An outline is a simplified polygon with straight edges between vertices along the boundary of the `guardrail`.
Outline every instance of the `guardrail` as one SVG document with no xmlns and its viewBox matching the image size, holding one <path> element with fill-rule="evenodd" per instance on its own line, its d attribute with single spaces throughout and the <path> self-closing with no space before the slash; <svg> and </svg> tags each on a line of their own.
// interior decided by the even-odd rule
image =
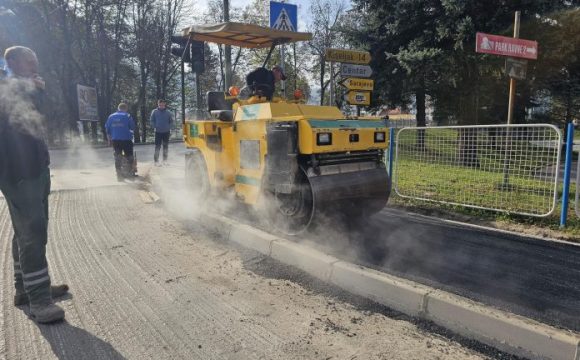
<svg viewBox="0 0 580 360">
<path fill-rule="evenodd" d="M 397 194 L 402 197 L 489 210 L 541 217 L 550 215 L 555 211 L 557 200 L 558 178 L 562 139 L 561 131 L 554 126 L 545 124 L 531 125 L 450 126 L 446 127 L 414 128 L 404 128 L 397 130 L 393 177 L 393 185 Z"/>
</svg>

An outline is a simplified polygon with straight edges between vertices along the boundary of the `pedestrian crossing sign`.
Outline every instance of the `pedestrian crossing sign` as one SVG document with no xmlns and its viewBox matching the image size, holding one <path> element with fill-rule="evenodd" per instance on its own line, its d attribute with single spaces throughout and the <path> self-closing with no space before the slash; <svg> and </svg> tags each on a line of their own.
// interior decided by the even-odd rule
<svg viewBox="0 0 580 360">
<path fill-rule="evenodd" d="M 298 31 L 297 24 L 297 5 L 290 4 L 271 1 L 270 4 L 270 27 L 273 29 L 285 31 L 290 31 L 294 32 Z"/>
</svg>

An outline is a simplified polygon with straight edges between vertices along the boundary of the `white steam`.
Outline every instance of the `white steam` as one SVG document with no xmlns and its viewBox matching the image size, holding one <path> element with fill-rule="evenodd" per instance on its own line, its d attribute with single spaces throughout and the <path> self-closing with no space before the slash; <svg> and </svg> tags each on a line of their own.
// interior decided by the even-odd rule
<svg viewBox="0 0 580 360">
<path fill-rule="evenodd" d="M 17 131 L 21 131 L 36 137 L 41 138 L 45 137 L 44 117 L 37 108 L 37 104 L 34 99 L 42 94 L 32 79 L 9 78 L 0 82 L 0 128 L 3 124 L 1 122 L 5 122 Z"/>
</svg>

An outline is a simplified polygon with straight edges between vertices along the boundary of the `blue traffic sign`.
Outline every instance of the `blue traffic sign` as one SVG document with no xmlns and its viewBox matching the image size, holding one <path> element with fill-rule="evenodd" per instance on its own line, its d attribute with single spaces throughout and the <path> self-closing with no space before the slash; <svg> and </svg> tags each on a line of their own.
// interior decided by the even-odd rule
<svg viewBox="0 0 580 360">
<path fill-rule="evenodd" d="M 270 1 L 270 27 L 274 29 L 286 31 L 291 31 L 295 32 L 298 30 L 297 25 L 297 5 L 285 3 L 276 2 Z"/>
</svg>

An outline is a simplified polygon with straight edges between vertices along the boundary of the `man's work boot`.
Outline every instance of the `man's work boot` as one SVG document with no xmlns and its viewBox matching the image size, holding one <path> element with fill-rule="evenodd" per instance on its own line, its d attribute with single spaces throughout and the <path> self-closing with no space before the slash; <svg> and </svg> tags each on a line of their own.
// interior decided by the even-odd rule
<svg viewBox="0 0 580 360">
<path fill-rule="evenodd" d="M 54 299 L 63 296 L 68 293 L 69 286 L 65 284 L 59 285 L 51 286 L 51 295 L 52 299 Z M 29 302 L 28 296 L 26 294 L 23 290 L 17 290 L 14 299 L 14 305 L 17 306 L 28 304 Z"/>
<path fill-rule="evenodd" d="M 35 322 L 44 324 L 49 323 L 57 322 L 63 320 L 65 316 L 64 310 L 58 306 L 52 303 L 45 303 L 41 304 L 30 304 L 30 316 Z"/>
</svg>

